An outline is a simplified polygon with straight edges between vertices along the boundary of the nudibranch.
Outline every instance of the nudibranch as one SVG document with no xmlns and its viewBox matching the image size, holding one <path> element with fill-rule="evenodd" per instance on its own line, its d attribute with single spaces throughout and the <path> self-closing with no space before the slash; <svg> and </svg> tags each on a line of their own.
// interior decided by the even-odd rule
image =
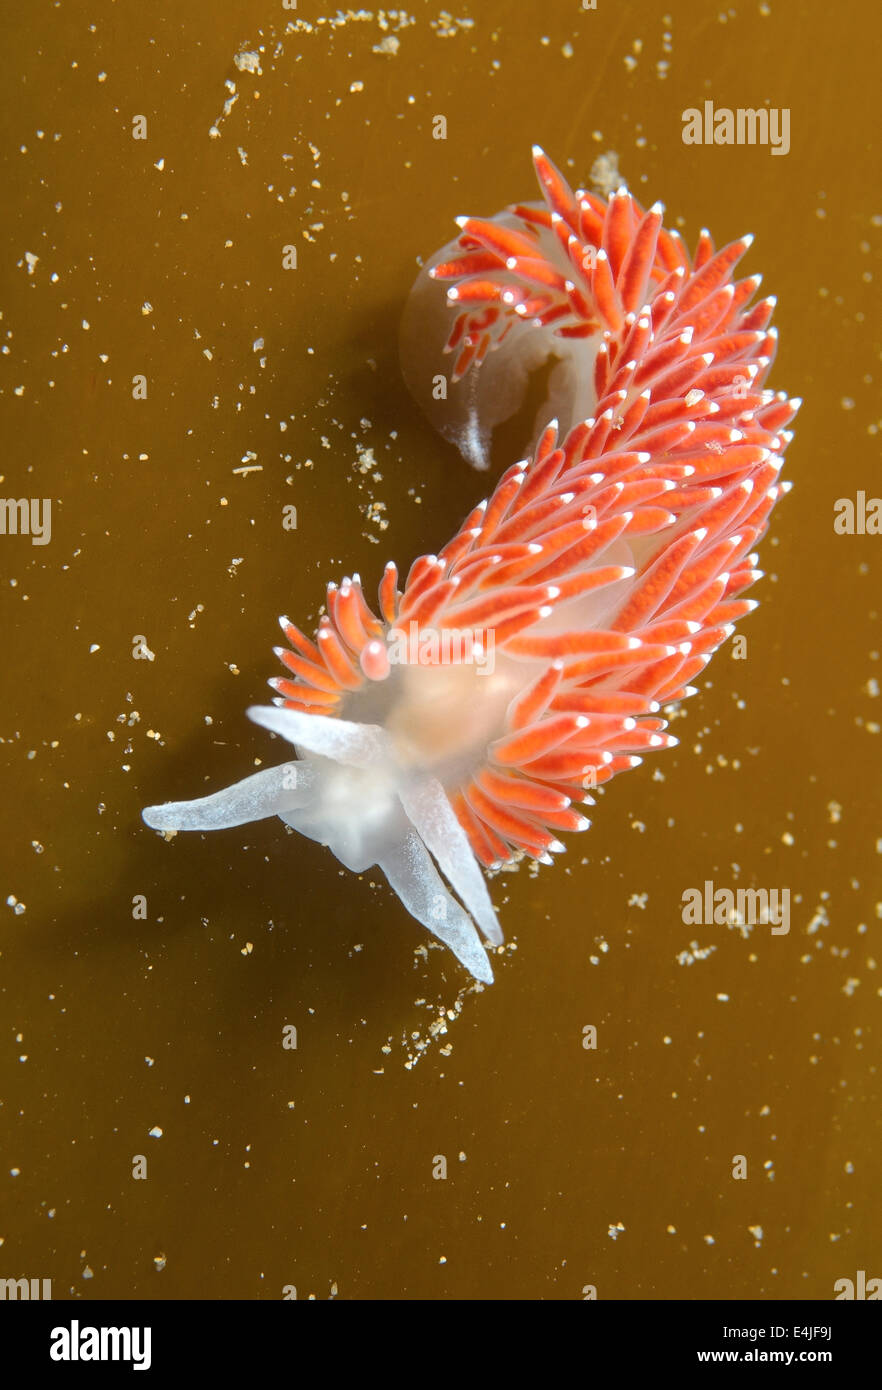
<svg viewBox="0 0 882 1390">
<path fill-rule="evenodd" d="M 641 762 L 640 753 L 672 746 L 662 708 L 695 692 L 690 683 L 755 602 L 742 594 L 759 576 L 754 548 L 787 484 L 778 479 L 798 401 L 764 386 L 776 349 L 772 297 L 753 302 L 761 278 L 733 278 L 750 236 L 717 250 L 704 230 L 691 258 L 657 202 L 646 211 L 624 187 L 605 198 L 571 187 L 538 147 L 533 158 L 544 201 L 510 207 L 495 217 L 459 219 L 459 234 L 419 274 L 405 315 L 403 335 L 408 385 L 472 464 L 487 467 L 489 434 L 515 410 L 531 371 L 551 357 L 550 392 L 530 458 L 513 464 L 442 549 L 414 560 L 403 586 L 390 562 L 379 585 L 379 613 L 368 607 L 358 575 L 331 584 L 314 642 L 285 618 L 280 622 L 289 646 L 275 649 L 288 674 L 271 680 L 275 702 L 249 709 L 250 718 L 293 745 L 296 756 L 202 799 L 147 808 L 143 819 L 157 830 L 210 830 L 273 816 L 327 847 L 355 873 L 377 864 L 409 912 L 450 948 L 476 979 L 493 981 L 484 939 L 496 947 L 503 939 L 483 874 L 523 854 L 546 864 L 564 848 L 558 835 L 588 828 L 578 804 L 594 804 L 587 792 Z"/>
</svg>

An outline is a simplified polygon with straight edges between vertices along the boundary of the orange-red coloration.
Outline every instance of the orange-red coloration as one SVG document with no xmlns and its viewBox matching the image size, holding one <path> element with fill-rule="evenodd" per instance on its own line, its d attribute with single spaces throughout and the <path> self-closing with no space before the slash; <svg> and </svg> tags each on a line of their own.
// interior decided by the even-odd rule
<svg viewBox="0 0 882 1390">
<path fill-rule="evenodd" d="M 448 343 L 455 381 L 471 371 L 525 318 L 553 328 L 562 339 L 600 337 L 593 367 L 597 409 L 561 439 L 553 425 L 544 430 L 531 460 L 507 469 L 487 502 L 475 508 L 440 554 L 416 559 L 402 588 L 394 565 L 387 566 L 380 589 L 380 619 L 370 612 L 357 577 L 328 587 L 327 609 L 314 644 L 289 622 L 282 625 L 292 650 L 279 652 L 290 676 L 271 682 L 291 710 L 337 713 L 349 693 L 389 675 L 383 640 L 396 624 L 493 628 L 497 651 L 540 662 L 536 679 L 511 702 L 501 734 L 487 746 L 485 763 L 449 795 L 476 857 L 490 867 L 520 850 L 539 858 L 558 848 L 557 831 L 585 829 L 587 821 L 571 807 L 586 791 L 637 764 L 641 753 L 673 744 L 657 714 L 661 704 L 682 698 L 734 623 L 755 605 L 740 595 L 757 578 L 755 547 L 784 488 L 778 477 L 797 403 L 763 388 L 776 348 L 771 298 L 750 306 L 759 278 L 731 279 L 751 240 L 744 238 L 717 251 L 704 231 L 691 260 L 677 234 L 664 228 L 660 206 L 645 210 L 624 190 L 604 199 L 571 189 L 546 156 L 536 151 L 535 163 L 546 206 L 517 206 L 518 229 L 491 220 L 463 219 L 456 257 L 434 268 L 433 277 L 451 285 L 447 300 L 458 309 Z M 541 622 L 574 598 L 621 582 L 632 570 L 604 561 L 604 552 L 623 539 L 642 557 L 623 600 L 607 626 L 543 628 Z M 543 238 L 551 235 L 565 256 L 565 273 L 543 253 Z"/>
</svg>

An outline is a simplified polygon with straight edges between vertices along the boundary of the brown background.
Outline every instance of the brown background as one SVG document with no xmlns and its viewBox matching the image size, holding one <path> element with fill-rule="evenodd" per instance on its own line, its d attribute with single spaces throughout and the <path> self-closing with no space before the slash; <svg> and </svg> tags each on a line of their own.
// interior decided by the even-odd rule
<svg viewBox="0 0 882 1390">
<path fill-rule="evenodd" d="M 52 544 L 0 536 L 3 649 L 0 1020 L 0 1276 L 51 1277 L 54 1297 L 277 1297 L 482 1298 L 641 1298 L 831 1297 L 837 1277 L 881 1274 L 879 1180 L 880 836 L 878 609 L 881 537 L 833 534 L 835 499 L 879 492 L 879 17 L 875 5 L 641 3 L 467 3 L 447 36 L 434 5 L 412 0 L 397 54 L 373 52 L 386 35 L 375 17 L 334 27 L 309 0 L 294 14 L 267 0 L 199 5 L 124 2 L 112 7 L 21 5 L 4 13 L 2 320 L 3 495 L 52 497 Z M 537 139 L 581 183 L 598 154 L 612 149 L 643 202 L 661 198 L 691 245 L 703 224 L 722 242 L 751 229 L 758 239 L 745 263 L 779 299 L 780 352 L 771 383 L 805 397 L 786 471 L 798 486 L 775 513 L 744 662 L 721 651 L 675 729 L 683 744 L 617 781 L 557 867 L 505 876 L 490 886 L 510 942 L 492 989 L 476 994 L 449 954 L 414 952 L 428 940 L 374 873 L 359 879 L 277 822 L 166 843 L 139 822 L 142 805 L 228 784 L 280 751 L 243 713 L 266 696 L 280 611 L 310 627 L 328 580 L 359 569 L 372 592 L 388 557 L 403 564 L 443 543 L 485 487 L 420 418 L 397 373 L 397 322 L 417 263 L 453 234 L 453 216 L 535 196 L 528 147 Z M 790 936 L 683 925 L 680 894 L 704 883 L 792 890 Z M 791 109 L 791 150 L 683 146 L 680 113 L 704 102 Z M 236 70 L 241 49 L 260 51 L 262 75 Z M 230 80 L 240 97 L 212 140 Z M 145 636 L 156 661 L 132 660 L 135 635 Z M 448 1006 L 456 1016 L 434 1041 L 429 1024 Z M 299 269 L 281 270 L 283 245 L 297 245 Z M 148 400 L 131 400 L 134 374 L 147 374 Z M 282 530 L 283 504 L 297 505 L 298 530 Z M 747 1156 L 748 1181 L 732 1181 L 734 1154 Z M 134 115 L 148 117 L 148 140 L 130 138 Z M 580 1046 L 586 1023 L 600 1030 L 596 1052 Z M 298 1050 L 281 1048 L 284 1024 L 298 1028 Z M 148 1156 L 148 1180 L 131 1178 L 137 1153 Z M 432 1179 L 434 1156 L 447 1156 L 447 1180 Z M 447 141 L 432 139 L 434 116 L 447 118 Z M 233 474 L 249 450 L 262 471 Z M 132 917 L 134 895 L 147 896 L 147 920 Z M 693 940 L 707 957 L 679 964 Z"/>
</svg>

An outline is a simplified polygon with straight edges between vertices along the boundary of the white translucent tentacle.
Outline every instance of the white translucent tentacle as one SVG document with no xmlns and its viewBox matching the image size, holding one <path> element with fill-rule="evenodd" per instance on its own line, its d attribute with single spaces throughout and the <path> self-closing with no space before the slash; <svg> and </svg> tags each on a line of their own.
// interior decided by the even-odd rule
<svg viewBox="0 0 882 1390">
<path fill-rule="evenodd" d="M 495 944 L 501 944 L 503 938 L 483 875 L 460 823 L 440 782 L 433 777 L 426 777 L 399 793 L 404 810 L 446 877 L 477 923 L 486 938 Z"/>
<path fill-rule="evenodd" d="M 396 786 L 394 741 L 382 726 L 302 714 L 285 708 L 257 706 L 247 710 L 253 721 L 295 745 L 305 756 L 252 775 L 223 790 L 195 800 L 148 807 L 142 813 L 144 821 L 157 831 L 210 830 L 236 826 L 276 815 L 305 834 L 330 846 L 340 860 L 357 872 L 376 862 L 408 911 L 450 949 L 477 980 L 492 984 L 493 972 L 475 922 L 491 943 L 503 941 L 483 875 L 440 781 L 430 776 L 403 775 Z M 432 856 L 462 901 L 453 897 L 439 874 Z"/>
<path fill-rule="evenodd" d="M 487 984 L 493 983 L 493 974 L 488 957 L 473 922 L 447 890 L 433 864 L 427 849 L 414 830 L 409 830 L 402 841 L 377 862 L 408 911 L 446 945 L 475 978 Z"/>
<path fill-rule="evenodd" d="M 354 766 L 367 767 L 381 764 L 392 756 L 391 740 L 385 729 L 378 725 L 352 722 L 320 715 L 307 714 L 272 706 L 251 706 L 246 713 L 254 722 L 283 737 L 293 744 L 315 754 Z"/>
<path fill-rule="evenodd" d="M 146 825 L 158 830 L 210 830 L 233 827 L 275 815 L 282 815 L 306 804 L 311 796 L 316 774 L 315 768 L 306 763 L 293 760 L 278 766 L 260 771 L 220 791 L 202 798 L 147 807 L 141 812 Z"/>
</svg>

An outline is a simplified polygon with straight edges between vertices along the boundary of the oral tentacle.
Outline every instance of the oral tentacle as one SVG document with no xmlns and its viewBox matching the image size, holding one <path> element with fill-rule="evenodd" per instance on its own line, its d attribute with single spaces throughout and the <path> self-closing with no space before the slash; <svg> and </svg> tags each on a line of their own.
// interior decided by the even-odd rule
<svg viewBox="0 0 882 1390">
<path fill-rule="evenodd" d="M 289 742 L 314 754 L 355 767 L 380 766 L 389 755 L 390 743 L 386 730 L 377 725 L 350 721 L 318 715 L 307 715 L 295 710 L 265 706 L 250 706 L 246 712 L 253 722 L 284 738 Z"/>
<path fill-rule="evenodd" d="M 433 864 L 428 851 L 416 831 L 412 830 L 379 861 L 379 866 L 409 913 L 445 944 L 476 979 L 487 984 L 493 983 L 493 971 L 473 921 L 447 890 Z"/>
<path fill-rule="evenodd" d="M 401 800 L 406 813 L 443 873 L 459 896 L 488 940 L 495 944 L 502 944 L 503 938 L 485 882 L 466 835 L 455 815 L 450 802 L 440 782 L 430 776 L 401 791 Z"/>
<path fill-rule="evenodd" d="M 315 769 L 306 763 L 292 762 L 262 770 L 218 792 L 194 800 L 165 803 L 145 808 L 141 816 L 149 827 L 162 831 L 205 831 L 235 827 L 275 815 L 282 816 L 308 803 L 315 780 Z"/>
</svg>

